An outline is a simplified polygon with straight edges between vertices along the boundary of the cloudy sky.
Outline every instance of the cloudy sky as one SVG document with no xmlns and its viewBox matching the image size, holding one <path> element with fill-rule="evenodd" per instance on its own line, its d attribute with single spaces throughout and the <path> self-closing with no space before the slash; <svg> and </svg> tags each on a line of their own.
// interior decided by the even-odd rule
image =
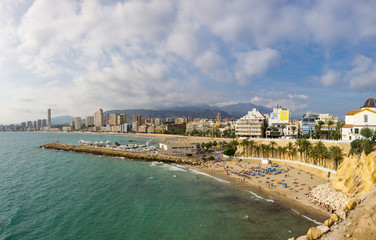
<svg viewBox="0 0 376 240">
<path fill-rule="evenodd" d="M 376 1 L 328 0 L 309 1 L 259 0 L 168 0 L 133 1 L 88 0 L 0 0 L 0 123 L 16 123 L 45 117 L 47 108 L 52 108 L 53 116 L 66 115 L 86 117 L 101 107 L 105 110 L 138 108 L 155 109 L 167 107 L 201 104 L 224 105 L 230 103 L 249 102 L 270 107 L 279 104 L 292 110 L 294 115 L 310 112 L 329 112 L 341 117 L 349 110 L 358 109 L 368 96 L 376 96 Z"/>
</svg>

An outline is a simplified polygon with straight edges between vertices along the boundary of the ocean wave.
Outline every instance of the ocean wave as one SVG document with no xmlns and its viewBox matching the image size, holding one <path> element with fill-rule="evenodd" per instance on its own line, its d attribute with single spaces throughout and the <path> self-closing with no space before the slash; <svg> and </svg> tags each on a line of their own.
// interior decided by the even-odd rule
<svg viewBox="0 0 376 240">
<path fill-rule="evenodd" d="M 249 190 L 248 191 L 248 192 L 255 196 L 257 198 L 262 199 L 269 202 L 274 202 L 274 200 L 270 199 L 268 199 L 264 198 Z"/>
<path fill-rule="evenodd" d="M 178 165 L 172 165 L 161 162 L 153 162 L 149 165 L 153 167 L 156 166 L 161 167 L 167 169 L 169 171 L 178 171 L 187 172 L 187 170 L 183 169 L 184 168 Z"/>
<path fill-rule="evenodd" d="M 222 178 L 218 178 L 206 173 L 198 171 L 198 170 L 191 168 L 189 170 L 191 173 L 203 175 L 213 178 L 218 181 L 224 183 L 230 183 L 229 181 L 221 179 Z"/>
<path fill-rule="evenodd" d="M 313 222 L 318 225 L 321 225 L 322 223 L 308 217 L 304 215 L 299 213 L 299 212 L 294 209 L 291 209 L 292 211 L 301 216 L 307 219 L 308 220 Z"/>
</svg>

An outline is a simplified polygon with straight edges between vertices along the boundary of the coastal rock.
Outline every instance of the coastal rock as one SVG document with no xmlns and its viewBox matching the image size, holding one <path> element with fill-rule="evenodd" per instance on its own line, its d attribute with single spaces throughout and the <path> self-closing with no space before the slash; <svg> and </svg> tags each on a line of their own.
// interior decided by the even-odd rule
<svg viewBox="0 0 376 240">
<path fill-rule="evenodd" d="M 357 203 L 356 201 L 352 199 L 353 200 L 348 201 L 347 207 L 350 211 L 351 210 L 356 207 Z"/>
<path fill-rule="evenodd" d="M 343 210 L 341 210 L 337 212 L 338 217 L 343 220 L 345 220 L 347 216 L 347 212 Z"/>
<path fill-rule="evenodd" d="M 373 152 L 368 155 L 367 156 L 364 152 L 359 156 L 354 155 L 345 159 L 339 166 L 337 171 L 336 176 L 333 182 L 333 187 L 349 195 L 360 196 L 371 190 L 376 182 L 376 152 Z"/>
<path fill-rule="evenodd" d="M 328 227 L 331 227 L 334 223 L 335 222 L 331 219 L 327 219 L 329 220 L 324 221 L 324 225 Z"/>
<path fill-rule="evenodd" d="M 339 220 L 339 219 L 338 215 L 334 213 L 335 214 L 331 214 L 330 217 L 330 219 L 334 222 L 338 222 Z"/>
<path fill-rule="evenodd" d="M 301 236 L 296 239 L 297 240 L 311 240 L 313 239 L 309 236 L 305 235 L 303 236 Z"/>
<path fill-rule="evenodd" d="M 320 225 L 322 226 L 319 226 L 316 228 L 320 230 L 322 234 L 325 234 L 330 231 L 330 228 L 324 225 Z"/>
<path fill-rule="evenodd" d="M 313 227 L 312 227 L 308 230 L 307 235 L 313 239 L 317 239 L 321 237 L 322 233 L 320 229 Z"/>
</svg>

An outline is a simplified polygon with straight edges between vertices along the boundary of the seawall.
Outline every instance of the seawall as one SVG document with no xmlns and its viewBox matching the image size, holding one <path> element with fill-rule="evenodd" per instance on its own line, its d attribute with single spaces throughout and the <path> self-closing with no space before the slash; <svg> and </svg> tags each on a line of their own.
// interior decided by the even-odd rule
<svg viewBox="0 0 376 240">
<path fill-rule="evenodd" d="M 141 161 L 157 161 L 167 163 L 187 164 L 192 165 L 200 165 L 200 162 L 195 159 L 185 158 L 181 157 L 169 156 L 159 154 L 151 153 L 141 153 L 131 152 L 119 150 L 104 148 L 89 146 L 82 146 L 69 144 L 55 143 L 49 143 L 44 145 L 40 146 L 40 148 L 51 149 L 57 150 L 74 152 L 91 154 L 95 155 L 99 155 L 113 157 L 123 157 L 129 159 Z"/>
</svg>

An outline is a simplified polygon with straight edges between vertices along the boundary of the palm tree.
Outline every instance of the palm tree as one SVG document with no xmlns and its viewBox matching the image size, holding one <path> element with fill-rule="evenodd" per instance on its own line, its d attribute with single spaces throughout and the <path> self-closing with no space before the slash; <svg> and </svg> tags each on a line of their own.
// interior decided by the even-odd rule
<svg viewBox="0 0 376 240">
<path fill-rule="evenodd" d="M 302 138 L 298 139 L 297 139 L 295 143 L 296 146 L 298 151 L 299 151 L 300 155 L 300 163 L 302 160 L 302 155 L 305 149 L 304 148 L 303 143 L 304 139 Z"/>
<path fill-rule="evenodd" d="M 292 156 L 293 156 L 295 151 L 293 150 L 295 150 L 292 142 L 289 142 L 287 148 L 288 154 L 290 158 L 290 160 L 292 160 Z"/>
<path fill-rule="evenodd" d="M 331 120 L 330 120 L 327 122 L 329 134 L 329 139 L 331 139 L 331 126 L 335 123 Z"/>
<path fill-rule="evenodd" d="M 343 149 L 341 147 L 337 146 L 331 146 L 329 149 L 329 151 L 330 155 L 334 162 L 335 168 L 335 170 L 337 170 L 340 162 L 343 160 L 344 156 Z"/>
<path fill-rule="evenodd" d="M 291 129 L 293 131 L 293 135 L 295 135 L 296 126 L 292 126 Z"/>
<path fill-rule="evenodd" d="M 251 150 L 251 156 L 253 156 L 253 149 L 255 145 L 255 141 L 254 140 L 250 140 L 249 143 Z"/>
<path fill-rule="evenodd" d="M 255 144 L 254 148 L 257 154 L 257 157 L 260 157 L 260 146 L 256 145 Z"/>
<path fill-rule="evenodd" d="M 272 158 L 274 158 L 274 150 L 276 145 L 277 145 L 275 141 L 271 141 L 269 144 L 270 149 L 272 154 Z"/>
<path fill-rule="evenodd" d="M 317 142 L 315 146 L 315 150 L 318 156 L 319 160 L 319 165 L 320 163 L 321 161 L 321 166 L 324 166 L 324 158 L 327 158 L 328 156 L 328 151 L 326 146 L 320 141 L 318 142 Z"/>
<path fill-rule="evenodd" d="M 324 122 L 320 120 L 319 122 L 318 120 L 318 130 L 317 128 L 318 132 L 317 130 L 318 136 L 318 138 L 320 138 L 322 125 L 324 125 Z"/>
<path fill-rule="evenodd" d="M 282 136 L 286 135 L 284 134 L 284 130 L 286 127 L 286 125 L 284 124 L 281 125 L 282 132 Z"/>
<path fill-rule="evenodd" d="M 282 159 L 281 155 L 282 153 L 282 149 L 284 149 L 280 146 L 278 146 L 277 150 L 279 154 L 279 159 Z"/>
<path fill-rule="evenodd" d="M 282 150 L 281 150 L 283 157 L 284 160 L 285 158 L 285 156 L 287 152 L 287 147 L 282 147 Z"/>
</svg>

